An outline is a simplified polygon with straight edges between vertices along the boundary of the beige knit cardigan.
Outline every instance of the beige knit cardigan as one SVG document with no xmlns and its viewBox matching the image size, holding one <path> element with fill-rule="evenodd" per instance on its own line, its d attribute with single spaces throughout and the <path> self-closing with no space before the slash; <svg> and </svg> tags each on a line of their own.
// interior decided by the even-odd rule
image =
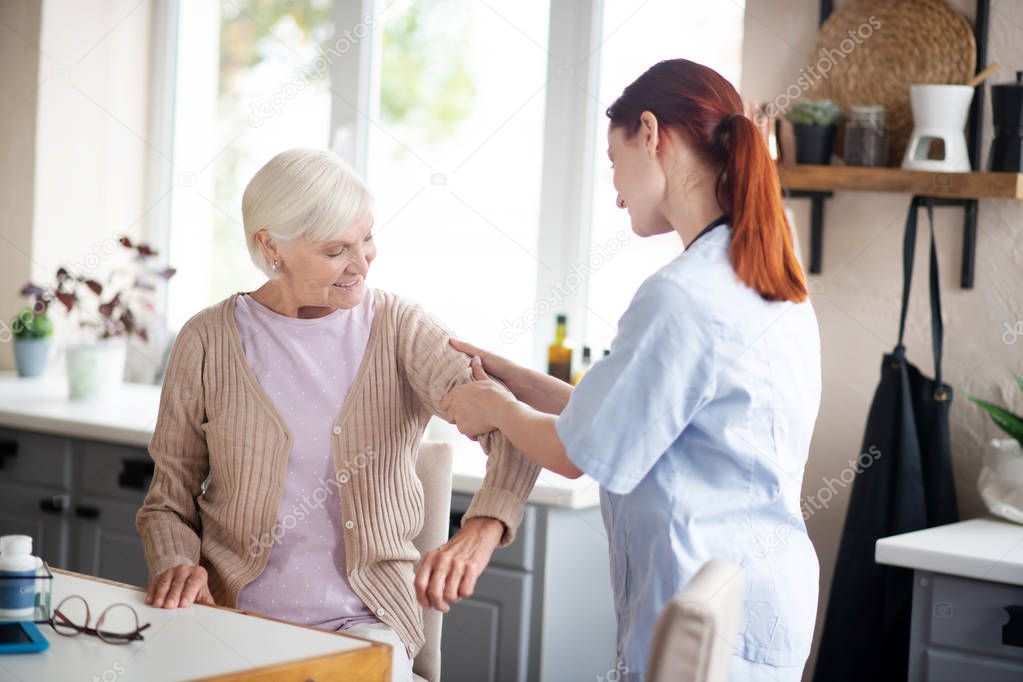
<svg viewBox="0 0 1023 682">
<path fill-rule="evenodd" d="M 210 590 L 218 604 L 236 607 L 239 591 L 264 571 L 274 539 L 286 531 L 296 517 L 277 519 L 292 440 L 289 430 L 249 367 L 235 322 L 236 294 L 196 314 L 181 329 L 170 356 L 161 394 L 158 421 L 148 450 L 156 466 L 147 497 L 136 517 L 151 578 L 177 564 L 203 565 L 208 571 Z M 393 628 L 414 656 L 424 643 L 421 609 L 413 592 L 414 567 L 420 556 L 412 542 L 423 526 L 423 488 L 415 473 L 415 459 L 427 422 L 438 410 L 439 401 L 454 386 L 472 380 L 468 358 L 448 345 L 449 333 L 420 308 L 391 294 L 374 289 L 375 311 L 365 354 L 343 406 L 332 426 L 336 481 L 324 481 L 326 499 L 341 503 L 348 576 L 353 590 L 380 620 Z M 479 438 L 489 456 L 484 480 L 464 518 L 488 516 L 504 522 L 503 546 L 511 542 L 523 515 L 524 502 L 535 482 L 539 469 L 523 457 L 498 431 Z"/>
</svg>

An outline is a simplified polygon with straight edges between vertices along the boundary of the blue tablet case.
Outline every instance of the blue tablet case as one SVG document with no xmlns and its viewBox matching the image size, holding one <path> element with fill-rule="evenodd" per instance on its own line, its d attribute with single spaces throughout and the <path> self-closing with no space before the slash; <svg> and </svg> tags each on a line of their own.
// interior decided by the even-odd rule
<svg viewBox="0 0 1023 682">
<path fill-rule="evenodd" d="M 3 627 L 20 627 L 22 631 L 29 641 L 6 643 L 0 642 L 0 654 L 10 654 L 40 652 L 48 648 L 49 643 L 36 626 L 36 625 L 30 622 L 5 622 L 0 624 Z"/>
</svg>

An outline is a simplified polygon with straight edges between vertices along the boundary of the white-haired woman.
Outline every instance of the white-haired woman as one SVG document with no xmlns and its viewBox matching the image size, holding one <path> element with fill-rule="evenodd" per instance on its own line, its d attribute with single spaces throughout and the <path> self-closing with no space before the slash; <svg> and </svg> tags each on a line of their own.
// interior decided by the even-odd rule
<svg viewBox="0 0 1023 682">
<path fill-rule="evenodd" d="M 375 254 L 370 194 L 360 179 L 335 154 L 293 149 L 276 156 L 254 175 L 243 196 L 243 223 L 252 260 L 270 279 L 256 291 L 235 294 L 195 315 L 181 329 L 169 359 L 155 432 L 149 449 L 156 466 L 149 492 L 137 518 L 151 577 L 146 603 L 163 608 L 215 603 L 384 641 L 394 646 L 394 680 L 412 679 L 411 660 L 424 642 L 421 603 L 441 609 L 471 593 L 494 548 L 511 542 L 538 471 L 497 432 L 479 439 L 490 456 L 485 478 L 457 535 L 426 558 L 416 585 L 414 564 L 421 558 L 412 544 L 423 524 L 423 490 L 414 470 L 417 450 L 428 420 L 451 387 L 472 380 L 468 357 L 449 347 L 449 333 L 421 309 L 392 294 L 366 287 L 366 279 Z"/>
</svg>

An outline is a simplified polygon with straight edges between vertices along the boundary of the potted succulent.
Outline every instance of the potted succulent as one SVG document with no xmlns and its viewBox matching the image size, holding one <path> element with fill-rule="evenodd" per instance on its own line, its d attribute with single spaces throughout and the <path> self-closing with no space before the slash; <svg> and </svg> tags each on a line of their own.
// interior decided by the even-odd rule
<svg viewBox="0 0 1023 682">
<path fill-rule="evenodd" d="M 45 369 L 53 335 L 53 324 L 48 316 L 46 303 L 37 301 L 32 306 L 23 308 L 11 322 L 10 328 L 14 339 L 14 353 L 19 377 L 28 378 L 41 376 Z"/>
<path fill-rule="evenodd" d="M 176 273 L 174 268 L 151 265 L 151 259 L 158 253 L 146 244 L 135 244 L 126 236 L 117 240 L 123 250 L 131 253 L 132 259 L 128 266 L 111 268 L 105 284 L 65 267 L 60 267 L 51 286 L 47 288 L 28 283 L 21 293 L 35 297 L 34 309 L 58 301 L 84 335 L 84 339 L 73 341 L 67 345 L 67 373 L 70 399 L 75 400 L 107 396 L 117 390 L 123 382 L 126 353 L 126 338 L 134 336 L 147 343 L 148 334 L 143 321 L 156 308 L 148 296 L 155 290 L 157 280 L 166 281 Z"/>
<path fill-rule="evenodd" d="M 991 441 L 985 449 L 982 468 L 978 481 L 978 489 L 990 513 L 1014 522 L 1023 524 L 1023 417 L 997 405 L 969 396 L 970 400 L 988 412 L 996 425 L 1009 435 L 1009 439 Z M 1015 376 L 1016 382 L 1023 390 L 1023 377 Z"/>
<path fill-rule="evenodd" d="M 839 123 L 843 120 L 842 111 L 830 100 L 803 100 L 784 115 L 793 126 L 796 143 L 796 162 L 801 164 L 829 165 Z"/>
</svg>

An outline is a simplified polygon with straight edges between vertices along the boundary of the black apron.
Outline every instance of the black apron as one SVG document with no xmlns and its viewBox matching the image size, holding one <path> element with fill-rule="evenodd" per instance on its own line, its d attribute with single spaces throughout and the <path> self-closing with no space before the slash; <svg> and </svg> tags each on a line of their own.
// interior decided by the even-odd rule
<svg viewBox="0 0 1023 682">
<path fill-rule="evenodd" d="M 912 597 L 912 570 L 874 563 L 875 543 L 880 538 L 958 521 L 949 439 L 949 413 L 953 390 L 941 381 L 941 360 L 943 335 L 932 203 L 926 198 L 914 197 L 907 216 L 903 249 L 904 280 L 898 342 L 894 350 L 882 358 L 881 378 L 870 409 L 835 568 L 813 682 L 906 680 Z M 926 205 L 931 233 L 929 284 L 935 379 L 929 379 L 907 361 L 903 339 L 911 285 L 917 226 L 917 215 L 919 206 Z"/>
</svg>

